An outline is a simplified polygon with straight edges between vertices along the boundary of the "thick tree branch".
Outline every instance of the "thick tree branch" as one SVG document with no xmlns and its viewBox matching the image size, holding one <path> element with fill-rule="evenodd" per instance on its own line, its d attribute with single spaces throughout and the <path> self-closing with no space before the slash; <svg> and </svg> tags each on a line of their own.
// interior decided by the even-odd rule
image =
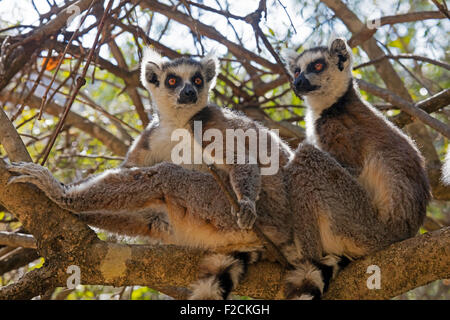
<svg viewBox="0 0 450 320">
<path fill-rule="evenodd" d="M 450 226 L 442 229 L 400 242 L 392 245 L 388 248 L 368 256 L 351 264 L 341 272 L 335 281 L 333 281 L 325 298 L 338 299 L 385 299 L 392 298 L 410 290 L 429 283 L 438 279 L 446 279 L 450 277 Z M 371 275 L 366 273 L 369 265 L 377 265 L 381 271 L 381 289 L 368 290 L 366 280 Z"/>
<path fill-rule="evenodd" d="M 6 114 L 2 108 L 0 108 L 0 142 L 3 146 L 11 159 L 15 161 L 31 161 L 31 157 L 25 147 L 22 140 L 18 134 L 12 123 L 8 118 Z"/>
<path fill-rule="evenodd" d="M 55 286 L 55 279 L 52 273 L 49 269 L 44 267 L 45 268 L 37 269 L 33 270 L 24 275 L 19 281 L 13 284 L 7 286 L 0 289 L 0 300 L 19 300 L 30 299 L 41 294 L 45 292 L 50 288 Z"/>
<path fill-rule="evenodd" d="M 428 113 L 432 113 L 444 108 L 450 105 L 450 89 L 446 89 L 428 98 L 418 102 L 415 104 L 416 108 L 423 110 Z M 411 116 L 403 112 L 402 112 L 393 119 L 393 121 L 397 126 L 402 127 L 412 122 Z"/>
<path fill-rule="evenodd" d="M 39 258 L 39 256 L 36 251 L 37 250 L 32 249 L 22 248 L 17 248 L 14 252 L 10 253 L 7 257 L 0 260 L 0 276 L 7 272 L 17 269 L 26 265 Z"/>
</svg>

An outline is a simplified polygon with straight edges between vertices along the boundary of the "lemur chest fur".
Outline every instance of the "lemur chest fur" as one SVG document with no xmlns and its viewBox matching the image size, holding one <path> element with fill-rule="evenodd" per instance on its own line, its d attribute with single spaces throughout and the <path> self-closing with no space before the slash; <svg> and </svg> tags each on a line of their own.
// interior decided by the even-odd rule
<svg viewBox="0 0 450 320">
<path fill-rule="evenodd" d="M 159 163 L 165 161 L 170 162 L 174 162 L 187 169 L 199 171 L 207 172 L 207 168 L 203 161 L 199 163 L 198 159 L 202 159 L 202 148 L 196 140 L 192 131 L 189 125 L 182 126 L 170 121 L 156 122 L 151 129 L 151 133 L 148 138 L 148 143 L 150 147 L 147 157 L 146 163 Z M 177 158 L 182 156 L 185 161 L 178 163 Z M 187 156 L 181 153 L 185 152 L 189 155 Z M 181 149 L 183 151 L 176 152 Z"/>
<path fill-rule="evenodd" d="M 333 104 L 329 107 L 324 109 L 319 115 L 315 115 L 313 111 L 310 111 L 310 117 L 309 131 L 315 144 L 325 151 L 329 153 L 345 167 L 354 173 L 359 174 L 364 164 L 366 142 L 364 136 L 364 128 L 361 128 L 360 117 L 354 111 L 356 101 L 353 101 L 348 95 L 351 93 L 346 93 Z"/>
</svg>

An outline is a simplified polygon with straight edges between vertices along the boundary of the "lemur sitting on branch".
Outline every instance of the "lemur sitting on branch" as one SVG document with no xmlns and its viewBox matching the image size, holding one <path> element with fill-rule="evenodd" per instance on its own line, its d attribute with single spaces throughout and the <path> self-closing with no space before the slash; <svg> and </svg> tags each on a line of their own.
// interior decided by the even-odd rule
<svg viewBox="0 0 450 320">
<path fill-rule="evenodd" d="M 64 208 L 81 214 L 88 223 L 115 232 L 132 235 L 146 235 L 162 238 L 165 242 L 202 247 L 225 253 L 215 255 L 205 261 L 201 268 L 200 280 L 194 286 L 193 298 L 227 298 L 244 274 L 248 265 L 260 258 L 261 243 L 252 231 L 239 229 L 230 213 L 230 205 L 212 176 L 204 172 L 188 170 L 174 164 L 164 163 L 144 168 L 121 168 L 108 171 L 78 185 L 62 186 L 47 169 L 31 163 L 19 163 L 11 166 L 10 170 L 23 175 L 13 178 L 10 182 L 30 182 L 42 189 L 50 198 Z M 293 299 L 304 299 L 319 298 L 326 289 L 340 262 L 334 255 L 357 258 L 386 246 L 398 240 L 399 236 L 380 219 L 367 193 L 356 179 L 335 160 L 326 153 L 308 144 L 300 145 L 292 158 L 290 148 L 283 144 L 279 144 L 280 171 L 271 176 L 262 176 L 259 198 L 256 204 L 258 215 L 256 223 L 281 250 L 295 269 L 286 274 L 285 297 Z M 154 232 L 151 217 L 155 216 L 155 205 L 167 206 L 167 214 L 171 229 Z M 163 78 L 150 79 L 155 83 Z M 244 117 L 234 115 L 238 120 Z"/>
<path fill-rule="evenodd" d="M 231 256 L 219 254 L 208 258 L 201 269 L 205 275 L 194 287 L 193 298 L 211 297 L 226 298 L 235 285 L 232 281 L 229 288 L 221 288 L 209 280 L 216 271 L 210 268 L 228 269 L 236 283 L 246 270 L 241 265 L 252 263 L 260 257 L 261 244 L 253 232 L 249 232 L 256 218 L 256 201 L 263 192 L 268 198 L 276 197 L 280 212 L 289 212 L 286 200 L 280 198 L 285 192 L 280 167 L 286 165 L 293 155 L 292 151 L 279 137 L 250 119 L 233 111 L 208 104 L 209 92 L 216 79 L 218 61 L 214 56 L 207 56 L 199 62 L 185 57 L 166 62 L 155 51 L 148 49 L 145 53 L 141 68 L 141 82 L 149 91 L 159 113 L 132 145 L 121 168 L 63 187 L 65 196 L 54 199 L 69 207 L 75 204 L 72 198 L 88 190 L 100 190 L 108 177 L 135 167 L 148 167 L 163 162 L 173 162 L 173 157 L 180 156 L 176 150 L 181 143 L 171 138 L 187 138 L 183 142 L 185 162 L 180 164 L 184 168 L 201 172 L 209 172 L 204 160 L 214 161 L 224 180 L 235 193 L 241 211 L 219 217 L 228 222 L 218 221 L 217 229 L 203 221 L 199 222 L 181 215 L 170 214 L 182 210 L 174 205 L 174 200 L 168 210 L 163 201 L 151 201 L 142 208 L 134 208 L 132 203 L 122 205 L 127 209 L 113 208 L 91 211 L 84 208 L 82 204 L 75 205 L 82 219 L 92 226 L 127 235 L 144 235 L 161 239 L 166 243 L 213 249 L 229 252 L 235 245 L 238 250 L 244 244 L 245 252 L 233 250 Z M 268 235 L 278 238 L 278 243 L 290 245 L 289 223 L 282 220 L 287 225 L 268 231 Z M 254 145 L 268 150 L 263 160 L 260 153 L 249 152 Z M 261 171 L 276 166 L 275 171 L 269 176 L 261 175 Z M 237 224 L 242 231 L 230 226 L 233 215 L 237 215 Z M 220 135 L 205 138 L 215 140 L 210 143 L 201 138 L 218 131 Z M 225 149 L 209 148 L 209 153 L 204 152 L 214 143 L 220 143 Z M 135 183 L 144 183 L 138 172 Z M 216 140 L 231 137 L 232 143 Z M 238 162 L 242 152 L 244 163 Z M 254 140 L 245 135 L 254 133 Z M 215 290 L 204 291 L 208 285 Z M 228 135 L 233 129 L 237 135 Z M 244 139 L 243 144 L 239 145 L 240 138 Z M 235 142 L 241 150 L 234 148 Z M 85 202 L 89 197 L 78 200 Z M 254 163 L 248 163 L 253 156 Z M 109 196 L 103 193 L 97 197 Z M 279 194 L 272 192 L 273 187 Z"/>
<path fill-rule="evenodd" d="M 315 47 L 299 54 L 293 51 L 286 51 L 285 58 L 289 70 L 294 78 L 293 88 L 298 97 L 304 97 L 307 107 L 305 119 L 306 124 L 307 140 L 322 150 L 327 152 L 354 176 L 367 192 L 376 211 L 376 217 L 391 233 L 394 241 L 399 241 L 415 235 L 422 224 L 426 213 L 426 207 L 430 199 L 430 189 L 423 158 L 412 140 L 367 102 L 362 99 L 352 74 L 353 60 L 351 50 L 343 38 L 332 38 L 329 47 Z"/>
</svg>

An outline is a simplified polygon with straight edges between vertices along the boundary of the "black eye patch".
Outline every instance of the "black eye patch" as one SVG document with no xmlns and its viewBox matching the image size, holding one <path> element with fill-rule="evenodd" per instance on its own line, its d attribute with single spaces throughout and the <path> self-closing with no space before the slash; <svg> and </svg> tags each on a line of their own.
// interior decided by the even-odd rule
<svg viewBox="0 0 450 320">
<path fill-rule="evenodd" d="M 321 58 L 322 59 L 318 59 L 308 64 L 306 71 L 308 73 L 320 73 L 324 71 L 326 69 L 327 65 L 325 59 Z"/>
<path fill-rule="evenodd" d="M 173 74 L 168 74 L 165 81 L 165 86 L 168 88 L 173 89 L 180 85 L 182 81 L 180 77 Z"/>
<path fill-rule="evenodd" d="M 151 73 L 146 73 L 146 80 L 150 83 L 154 84 L 157 88 L 159 85 L 159 81 L 157 75 L 153 72 L 149 72 Z"/>
<path fill-rule="evenodd" d="M 198 88 L 200 89 L 201 88 L 204 86 L 204 81 L 202 76 L 200 72 L 196 72 L 192 77 L 191 80 L 192 84 L 193 84 Z"/>
</svg>

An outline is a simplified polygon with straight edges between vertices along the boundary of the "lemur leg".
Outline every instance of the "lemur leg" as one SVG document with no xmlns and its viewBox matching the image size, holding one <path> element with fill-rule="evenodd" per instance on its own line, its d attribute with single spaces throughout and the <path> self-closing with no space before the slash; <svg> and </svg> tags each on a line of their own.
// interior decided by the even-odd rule
<svg viewBox="0 0 450 320">
<path fill-rule="evenodd" d="M 118 207 L 114 208 L 106 205 L 97 199 L 104 197 L 103 201 L 109 201 L 115 197 L 114 193 L 111 193 L 107 196 L 92 189 L 90 184 L 98 186 L 109 181 L 108 176 L 116 176 L 120 170 L 111 170 L 101 174 L 93 176 L 78 182 L 66 185 L 59 182 L 54 178 L 47 168 L 31 163 L 22 162 L 16 163 L 9 167 L 10 172 L 21 173 L 22 175 L 12 177 L 8 183 L 28 182 L 35 185 L 45 192 L 47 196 L 63 208 L 76 213 L 81 220 L 94 227 L 97 227 L 115 233 L 132 236 L 146 236 L 157 239 L 163 240 L 167 239 L 171 232 L 171 229 L 167 217 L 165 204 L 160 200 L 156 199 L 142 208 L 131 205 L 124 209 Z M 108 192 L 105 185 L 104 191 Z"/>
<path fill-rule="evenodd" d="M 77 216 L 84 222 L 93 227 L 99 228 L 110 232 L 128 236 L 144 236 L 163 241 L 164 242 L 169 242 L 173 231 L 170 225 L 165 212 L 158 209 L 149 208 L 144 210 L 115 212 L 107 211 L 78 213 Z"/>
<path fill-rule="evenodd" d="M 46 195 L 63 208 L 73 212 L 89 212 L 93 214 L 97 212 L 121 212 L 125 210 L 133 212 L 150 208 L 160 201 L 164 202 L 166 198 L 170 198 L 174 205 L 182 207 L 191 214 L 210 223 L 216 227 L 234 230 L 239 230 L 231 215 L 231 209 L 227 199 L 213 177 L 206 173 L 191 171 L 170 163 L 162 163 L 148 168 L 124 168 L 108 170 L 88 180 L 84 183 L 73 186 L 65 186 L 59 183 L 46 168 L 32 163 L 17 163 L 9 166 L 8 171 L 22 174 L 10 179 L 10 183 L 27 182 L 35 185 L 46 193 Z M 223 215 L 229 215 L 231 219 L 223 219 Z"/>
<path fill-rule="evenodd" d="M 301 191 L 291 195 L 294 202 L 308 200 L 311 205 L 319 226 L 322 246 L 325 253 L 353 257 L 359 257 L 390 244 L 387 236 L 390 231 L 384 222 L 379 219 L 376 210 L 372 204 L 369 196 L 362 186 L 343 168 L 329 155 L 310 145 L 303 145 L 297 150 L 294 161 L 298 172 L 296 184 L 300 185 Z"/>
<path fill-rule="evenodd" d="M 255 204 L 260 193 L 261 187 L 261 179 L 259 166 L 255 165 L 245 164 L 246 165 L 238 164 L 234 164 L 230 169 L 229 173 L 231 186 L 236 194 L 240 209 L 236 214 L 233 207 L 233 212 L 237 217 L 238 226 L 243 229 L 251 229 L 257 218 L 256 208 Z"/>
</svg>

